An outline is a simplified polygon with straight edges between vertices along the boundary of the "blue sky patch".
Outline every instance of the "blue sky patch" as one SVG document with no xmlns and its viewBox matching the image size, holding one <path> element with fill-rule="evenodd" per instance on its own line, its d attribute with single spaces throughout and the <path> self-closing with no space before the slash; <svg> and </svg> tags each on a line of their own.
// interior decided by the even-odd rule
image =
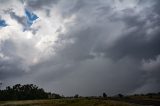
<svg viewBox="0 0 160 106">
<path fill-rule="evenodd" d="M 25 9 L 25 13 L 27 21 L 27 25 L 30 27 L 36 19 L 40 18 L 35 14 L 27 9 Z"/>
<path fill-rule="evenodd" d="M 7 25 L 5 20 L 1 19 L 0 20 L 0 27 L 6 27 Z"/>
</svg>

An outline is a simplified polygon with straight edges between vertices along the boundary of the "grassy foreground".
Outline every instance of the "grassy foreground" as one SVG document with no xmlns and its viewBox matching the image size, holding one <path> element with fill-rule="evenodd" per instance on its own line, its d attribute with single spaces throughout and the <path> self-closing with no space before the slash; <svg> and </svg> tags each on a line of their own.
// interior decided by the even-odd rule
<svg viewBox="0 0 160 106">
<path fill-rule="evenodd" d="M 137 105 L 123 102 L 116 101 L 110 100 L 106 100 L 90 99 L 54 99 L 50 100 L 34 100 L 18 101 L 6 101 L 0 102 L 0 106 L 139 106 L 141 105 Z"/>
</svg>

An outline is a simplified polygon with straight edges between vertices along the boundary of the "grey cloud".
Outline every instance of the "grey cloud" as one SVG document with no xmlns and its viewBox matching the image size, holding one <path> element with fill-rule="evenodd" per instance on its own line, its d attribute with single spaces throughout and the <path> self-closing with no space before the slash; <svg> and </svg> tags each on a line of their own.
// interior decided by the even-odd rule
<svg viewBox="0 0 160 106">
<path fill-rule="evenodd" d="M 11 19 L 12 17 L 14 19 L 23 26 L 27 27 L 26 19 L 25 16 L 19 16 L 15 14 L 17 13 L 13 12 L 10 12 Z"/>
<path fill-rule="evenodd" d="M 10 1 L 10 0 L 5 1 L 7 0 L 0 0 L 1 3 L 6 3 Z"/>
<path fill-rule="evenodd" d="M 22 62 L 21 58 L 17 57 L 15 54 L 16 48 L 14 47 L 14 43 L 12 41 L 8 40 L 1 42 L 1 46 L 0 53 L 4 54 L 3 55 L 0 59 L 0 80 L 2 81 L 8 79 L 10 79 L 21 76 L 25 74 L 25 70 L 23 69 L 21 65 L 22 65 L 21 61 Z"/>
<path fill-rule="evenodd" d="M 42 0 L 27 0 L 23 1 L 26 2 L 27 6 L 34 9 L 42 9 L 44 7 L 49 7 L 53 5 L 53 4 L 58 2 L 58 0 L 44 0 L 46 1 Z"/>
<path fill-rule="evenodd" d="M 25 75 L 25 74 L 24 70 L 17 66 L 19 65 L 17 65 L 18 63 L 15 64 L 16 61 L 12 62 L 8 62 L 11 60 L 4 62 L 6 61 L 0 61 L 0 80 L 3 81 L 7 79 L 11 79 L 17 77 Z M 18 59 L 17 62 L 19 61 Z"/>
</svg>

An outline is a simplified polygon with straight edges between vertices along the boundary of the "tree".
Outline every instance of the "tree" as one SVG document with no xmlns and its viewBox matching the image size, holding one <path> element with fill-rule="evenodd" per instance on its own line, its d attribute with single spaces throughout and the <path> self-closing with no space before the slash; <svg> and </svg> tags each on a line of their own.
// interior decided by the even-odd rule
<svg viewBox="0 0 160 106">
<path fill-rule="evenodd" d="M 0 82 L 0 89 L 1 91 L 2 82 Z"/>
<path fill-rule="evenodd" d="M 79 96 L 77 93 L 74 97 L 74 98 L 78 98 Z"/>
<path fill-rule="evenodd" d="M 12 87 L 8 86 L 8 88 L 7 86 L 5 90 L 0 90 L 0 100 L 22 100 L 37 99 L 47 99 L 48 97 L 48 93 L 43 90 L 42 88 L 38 88 L 38 86 L 32 84 L 28 84 L 24 85 L 17 84 Z"/>
<path fill-rule="evenodd" d="M 103 93 L 103 98 L 106 98 L 107 97 L 106 93 Z"/>
<path fill-rule="evenodd" d="M 117 95 L 121 98 L 125 97 L 121 94 L 119 94 Z"/>
</svg>

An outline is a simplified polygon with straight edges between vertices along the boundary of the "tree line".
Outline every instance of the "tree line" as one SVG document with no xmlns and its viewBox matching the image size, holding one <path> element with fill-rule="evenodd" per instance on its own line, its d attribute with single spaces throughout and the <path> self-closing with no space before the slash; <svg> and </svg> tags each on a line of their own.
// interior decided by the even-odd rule
<svg viewBox="0 0 160 106">
<path fill-rule="evenodd" d="M 7 100 L 27 100 L 44 99 L 53 99 L 53 98 L 55 99 L 64 98 L 64 96 L 61 96 L 58 94 L 47 92 L 45 92 L 43 88 L 39 88 L 38 86 L 31 84 L 27 84 L 23 85 L 19 84 L 17 84 L 11 87 L 9 86 L 4 89 L 5 90 L 0 90 L 0 101 Z M 141 97 L 143 96 L 151 98 L 160 98 L 160 92 L 158 93 L 154 93 L 142 94 L 138 94 L 127 96 L 126 94 L 126 96 L 122 94 L 118 94 L 117 96 L 112 97 L 113 98 L 130 98 L 130 96 L 141 96 Z M 102 95 L 103 96 L 96 97 L 98 96 L 88 97 L 86 98 L 101 98 L 106 99 L 111 98 L 111 97 L 108 97 L 106 93 L 104 91 Z M 77 93 L 76 95 L 72 97 L 67 97 L 70 98 L 83 98 L 83 97 L 78 95 Z"/>
<path fill-rule="evenodd" d="M 60 95 L 56 94 L 49 93 L 44 91 L 44 89 L 38 87 L 38 86 L 32 84 L 20 85 L 22 84 L 17 84 L 11 87 L 9 86 L 5 88 L 7 89 L 1 90 L 0 91 L 0 100 L 28 100 L 41 99 L 56 98 L 60 98 Z"/>
</svg>

